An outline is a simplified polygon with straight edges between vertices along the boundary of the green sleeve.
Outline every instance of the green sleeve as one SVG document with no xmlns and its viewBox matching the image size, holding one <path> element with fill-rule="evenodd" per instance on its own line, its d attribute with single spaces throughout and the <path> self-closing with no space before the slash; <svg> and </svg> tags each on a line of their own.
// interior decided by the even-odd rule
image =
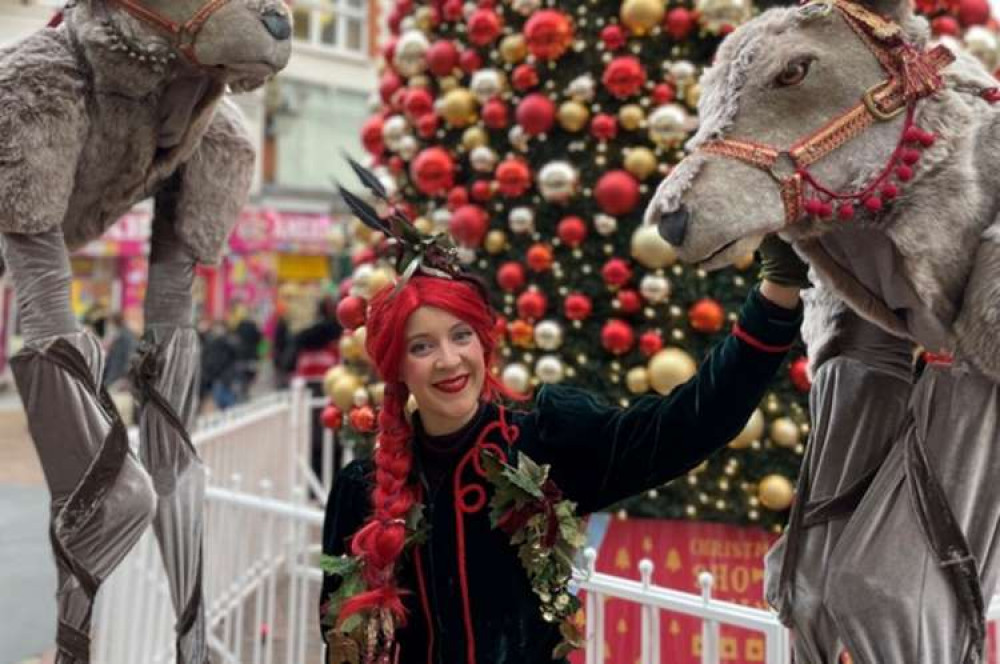
<svg viewBox="0 0 1000 664">
<path fill-rule="evenodd" d="M 584 390 L 563 386 L 547 385 L 538 394 L 535 412 L 525 421 L 528 429 L 519 448 L 539 463 L 551 464 L 552 477 L 568 497 L 577 502 L 582 513 L 600 510 L 626 497 L 654 488 L 687 472 L 738 434 L 763 395 L 785 355 L 785 349 L 795 341 L 801 320 L 801 306 L 794 312 L 769 303 L 754 289 L 739 313 L 738 333 L 730 334 L 708 354 L 694 377 L 665 396 L 649 395 L 638 398 L 627 409 L 606 405 Z"/>
</svg>

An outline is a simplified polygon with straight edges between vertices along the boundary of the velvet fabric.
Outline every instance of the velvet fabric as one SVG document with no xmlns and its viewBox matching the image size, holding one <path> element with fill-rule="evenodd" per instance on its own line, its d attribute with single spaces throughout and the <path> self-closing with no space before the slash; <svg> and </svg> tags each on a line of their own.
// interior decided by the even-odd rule
<svg viewBox="0 0 1000 664">
<path fill-rule="evenodd" d="M 533 411 L 507 412 L 507 422 L 518 433 L 511 446 L 499 434 L 486 437 L 507 452 L 509 462 L 516 464 L 516 454 L 527 454 L 534 462 L 551 465 L 550 476 L 582 515 L 601 510 L 628 496 L 656 487 L 687 472 L 738 434 L 784 358 L 784 353 L 761 350 L 731 334 L 708 355 L 695 377 L 666 396 L 650 395 L 637 398 L 627 409 L 609 406 L 582 389 L 548 384 L 539 391 Z M 415 471 L 426 495 L 424 515 L 430 527 L 429 540 L 418 548 L 427 593 L 421 597 L 413 551 L 403 557 L 398 577 L 410 619 L 397 633 L 401 664 L 539 664 L 553 662 L 552 651 L 560 639 L 557 626 L 544 621 L 527 576 L 507 535 L 491 527 L 488 508 L 462 516 L 456 512 L 455 487 L 478 485 L 490 496 L 491 486 L 471 471 L 456 473 L 460 459 L 475 442 L 481 430 L 499 417 L 499 406 L 489 403 L 455 441 L 433 440 L 424 435 L 415 416 Z M 350 463 L 339 476 L 329 497 L 323 535 L 324 553 L 342 555 L 369 513 L 372 465 L 366 461 Z M 802 314 L 769 304 L 754 290 L 741 311 L 740 328 L 765 345 L 787 346 L 795 339 Z M 473 644 L 470 648 L 458 565 L 463 552 L 467 570 Z M 452 469 L 436 487 L 427 481 L 427 462 Z M 320 607 L 340 583 L 336 576 L 325 578 Z M 457 519 L 464 519 L 464 543 L 459 541 Z"/>
</svg>

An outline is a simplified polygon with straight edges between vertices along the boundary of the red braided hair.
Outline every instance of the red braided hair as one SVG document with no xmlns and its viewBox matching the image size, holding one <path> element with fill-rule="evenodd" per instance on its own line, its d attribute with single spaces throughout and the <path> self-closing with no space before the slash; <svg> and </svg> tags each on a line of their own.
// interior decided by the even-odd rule
<svg viewBox="0 0 1000 664">
<path fill-rule="evenodd" d="M 409 317 L 422 305 L 439 308 L 466 322 L 476 333 L 482 346 L 487 369 L 481 399 L 490 400 L 500 397 L 515 398 L 491 372 L 497 341 L 494 313 L 477 287 L 470 282 L 417 275 L 413 277 L 395 294 L 393 284 L 378 292 L 371 301 L 368 312 L 366 349 L 386 387 L 379 420 L 379 431 L 374 455 L 375 481 L 372 496 L 373 514 L 352 538 L 351 553 L 364 561 L 366 590 L 345 602 L 338 618 L 343 620 L 356 612 L 389 609 L 401 624 L 405 619 L 400 588 L 396 585 L 395 572 L 396 562 L 403 550 L 406 538 L 405 517 L 419 498 L 419 487 L 410 477 L 413 459 L 411 445 L 412 429 L 404 414 L 409 392 L 398 374 L 406 351 L 404 330 Z"/>
</svg>

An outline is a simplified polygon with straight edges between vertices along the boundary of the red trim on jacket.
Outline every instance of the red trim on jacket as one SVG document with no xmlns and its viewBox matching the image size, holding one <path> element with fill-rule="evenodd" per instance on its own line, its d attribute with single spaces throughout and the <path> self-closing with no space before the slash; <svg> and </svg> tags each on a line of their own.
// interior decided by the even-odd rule
<svg viewBox="0 0 1000 664">
<path fill-rule="evenodd" d="M 743 329 L 738 323 L 734 323 L 732 330 L 732 335 L 759 351 L 770 353 L 784 353 L 791 349 L 794 344 L 780 345 L 781 346 L 767 344 L 759 340 Z"/>
<path fill-rule="evenodd" d="M 422 558 L 419 545 L 415 547 L 415 558 L 418 586 L 421 604 L 425 617 L 428 629 L 427 664 L 432 664 L 433 658 L 434 634 L 433 624 L 430 610 L 423 570 Z"/>
</svg>

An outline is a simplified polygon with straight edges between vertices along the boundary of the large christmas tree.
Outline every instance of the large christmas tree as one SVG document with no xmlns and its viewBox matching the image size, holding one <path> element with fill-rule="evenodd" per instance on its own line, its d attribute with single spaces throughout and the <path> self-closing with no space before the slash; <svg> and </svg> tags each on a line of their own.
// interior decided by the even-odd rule
<svg viewBox="0 0 1000 664">
<path fill-rule="evenodd" d="M 416 225 L 426 232 L 448 230 L 463 246 L 463 259 L 496 287 L 494 304 L 505 317 L 502 380 L 516 390 L 529 392 L 542 383 L 568 381 L 622 405 L 647 392 L 667 393 L 694 373 L 698 360 L 727 333 L 757 274 L 751 255 L 734 268 L 708 273 L 675 263 L 674 253 L 652 227 L 641 226 L 641 215 L 658 182 L 683 155 L 683 144 L 697 124 L 698 77 L 723 36 L 762 8 L 744 0 L 698 0 L 694 5 L 657 0 L 589 1 L 543 6 L 541 0 L 418 3 L 400 0 L 388 18 L 392 37 L 385 47 L 379 110 L 364 126 L 363 140 L 385 185 L 407 202 Z M 792 499 L 794 482 L 807 433 L 805 360 L 795 354 L 739 437 L 684 479 L 625 502 L 623 508 L 636 515 L 730 521 L 781 527 Z M 336 406 L 327 416 L 334 425 L 350 410 L 348 437 L 371 430 L 380 387 L 370 385 L 361 350 L 363 329 L 343 340 L 345 365 L 332 372 L 327 385 Z M 980 57 L 997 59 L 996 37 L 985 0 L 964 0 L 960 3 L 923 3 L 938 35 L 960 36 L 964 26 L 978 26 L 964 36 Z M 340 315 L 350 327 L 363 324 L 364 300 L 391 278 L 390 268 L 377 259 L 378 238 L 359 226 L 354 280 L 344 284 Z"/>
</svg>

